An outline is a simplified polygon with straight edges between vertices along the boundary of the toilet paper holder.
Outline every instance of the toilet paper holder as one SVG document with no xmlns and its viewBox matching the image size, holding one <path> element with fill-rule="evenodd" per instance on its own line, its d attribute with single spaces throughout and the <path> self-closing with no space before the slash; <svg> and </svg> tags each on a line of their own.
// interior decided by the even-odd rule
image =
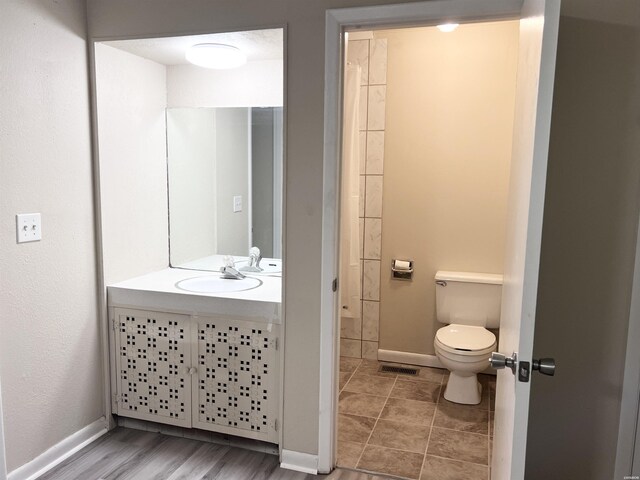
<svg viewBox="0 0 640 480">
<path fill-rule="evenodd" d="M 405 260 L 393 259 L 391 263 L 392 276 L 394 279 L 411 280 L 414 272 L 413 264 L 413 260 Z"/>
</svg>

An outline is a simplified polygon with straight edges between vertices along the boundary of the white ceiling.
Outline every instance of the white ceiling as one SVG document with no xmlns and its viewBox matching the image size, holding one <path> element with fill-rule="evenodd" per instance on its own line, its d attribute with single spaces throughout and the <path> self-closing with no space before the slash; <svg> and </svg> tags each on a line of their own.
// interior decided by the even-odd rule
<svg viewBox="0 0 640 480">
<path fill-rule="evenodd" d="M 283 29 L 266 29 L 258 30 L 187 36 L 145 39 L 111 41 L 101 42 L 107 45 L 126 51 L 138 56 L 166 65 L 179 65 L 188 63 L 185 59 L 185 52 L 190 46 L 200 43 L 220 43 L 234 46 L 243 51 L 247 56 L 247 61 L 266 60 L 275 60 L 283 58 Z"/>
</svg>

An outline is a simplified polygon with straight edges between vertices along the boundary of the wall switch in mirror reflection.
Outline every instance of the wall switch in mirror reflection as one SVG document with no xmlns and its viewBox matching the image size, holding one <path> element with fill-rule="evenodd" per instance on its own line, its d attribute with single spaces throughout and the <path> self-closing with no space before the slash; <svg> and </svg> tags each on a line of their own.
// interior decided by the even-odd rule
<svg viewBox="0 0 640 480">
<path fill-rule="evenodd" d="M 237 213 L 242 211 L 242 196 L 238 195 L 233 197 L 233 213 Z"/>
</svg>

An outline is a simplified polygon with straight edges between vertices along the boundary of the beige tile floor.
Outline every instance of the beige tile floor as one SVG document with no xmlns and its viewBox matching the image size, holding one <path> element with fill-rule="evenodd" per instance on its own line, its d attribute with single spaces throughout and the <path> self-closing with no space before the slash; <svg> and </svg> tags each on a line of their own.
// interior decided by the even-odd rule
<svg viewBox="0 0 640 480">
<path fill-rule="evenodd" d="M 340 364 L 340 381 L 338 435 L 338 466 L 417 480 L 446 480 L 461 479 L 488 480 L 492 439 L 493 408 L 495 400 L 495 377 L 479 374 L 479 380 L 483 387 L 482 402 L 478 405 L 461 405 L 448 402 L 443 396 L 448 376 L 447 370 L 419 366 L 419 376 L 398 375 L 377 372 L 382 362 L 342 357 Z"/>
</svg>

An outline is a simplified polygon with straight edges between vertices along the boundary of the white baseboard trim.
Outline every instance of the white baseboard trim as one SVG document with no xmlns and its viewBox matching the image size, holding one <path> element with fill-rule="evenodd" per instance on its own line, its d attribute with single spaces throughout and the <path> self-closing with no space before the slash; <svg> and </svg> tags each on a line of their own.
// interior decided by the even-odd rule
<svg viewBox="0 0 640 480">
<path fill-rule="evenodd" d="M 306 453 L 288 450 L 282 449 L 281 465 L 280 463 L 281 468 L 297 471 L 310 474 L 317 475 L 318 471 L 318 456 Z"/>
<path fill-rule="evenodd" d="M 66 438 L 50 448 L 34 459 L 9 473 L 7 479 L 10 480 L 34 480 L 101 436 L 108 432 L 105 416 L 101 418 Z"/>
<path fill-rule="evenodd" d="M 378 360 L 396 363 L 401 363 L 413 365 L 433 367 L 436 368 L 445 368 L 438 359 L 436 355 L 422 354 L 398 351 L 378 349 Z"/>
<path fill-rule="evenodd" d="M 378 349 L 378 360 L 381 361 L 406 364 L 446 369 L 439 360 L 436 355 L 424 354 Z M 480 373 L 492 375 L 496 375 L 496 371 L 489 367 Z"/>
</svg>

